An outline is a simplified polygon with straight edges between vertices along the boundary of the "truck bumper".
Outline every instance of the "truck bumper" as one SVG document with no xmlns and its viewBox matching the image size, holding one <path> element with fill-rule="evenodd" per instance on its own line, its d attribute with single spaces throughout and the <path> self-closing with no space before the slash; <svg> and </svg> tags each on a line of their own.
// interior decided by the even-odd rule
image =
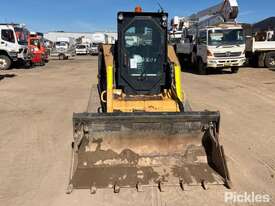
<svg viewBox="0 0 275 206">
<path fill-rule="evenodd" d="M 49 55 L 52 57 L 59 57 L 59 55 L 63 54 L 68 57 L 76 56 L 71 54 L 72 53 L 57 53 L 53 52 Z"/>
<path fill-rule="evenodd" d="M 240 58 L 224 59 L 209 59 L 207 63 L 207 67 L 212 68 L 223 68 L 234 67 L 238 67 L 243 66 L 246 61 L 246 58 L 244 57 Z"/>
<path fill-rule="evenodd" d="M 17 59 L 19 59 L 25 62 L 26 62 L 30 61 L 33 57 L 33 54 L 31 53 L 30 52 L 27 48 L 23 49 L 21 49 L 23 50 L 18 53 L 17 54 Z"/>
<path fill-rule="evenodd" d="M 78 51 L 76 52 L 77 56 L 79 54 L 88 54 L 88 52 L 86 51 Z"/>
</svg>

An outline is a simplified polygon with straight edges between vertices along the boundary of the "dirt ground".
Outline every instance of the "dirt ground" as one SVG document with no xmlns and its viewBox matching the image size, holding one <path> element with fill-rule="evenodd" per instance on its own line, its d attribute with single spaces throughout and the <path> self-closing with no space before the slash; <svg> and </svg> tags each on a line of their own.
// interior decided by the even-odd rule
<svg viewBox="0 0 275 206">
<path fill-rule="evenodd" d="M 0 205 L 11 206 L 30 206 L 35 205 L 44 206 L 77 205 L 81 206 L 92 205 L 203 205 L 247 205 L 242 203 L 234 204 L 225 203 L 224 198 L 226 192 L 266 194 L 274 198 L 268 203 L 259 203 L 253 205 L 275 205 L 275 72 L 265 69 L 241 68 L 239 74 L 217 73 L 206 76 L 201 76 L 186 72 L 182 73 L 182 83 L 191 104 L 194 110 L 219 110 L 221 114 L 221 141 L 224 146 L 233 183 L 233 189 L 229 190 L 223 187 L 192 191 L 171 190 L 160 193 L 156 188 L 150 189 L 142 193 L 138 193 L 134 190 L 122 190 L 119 194 L 115 194 L 111 191 L 99 191 L 94 195 L 90 195 L 88 190 L 78 190 L 69 195 L 64 194 L 68 181 L 70 161 L 70 144 L 72 140 L 72 113 L 86 111 L 91 87 L 96 82 L 97 70 L 97 57 L 83 56 L 67 61 L 52 60 L 44 67 L 39 67 L 29 70 L 19 69 L 0 72 Z"/>
</svg>

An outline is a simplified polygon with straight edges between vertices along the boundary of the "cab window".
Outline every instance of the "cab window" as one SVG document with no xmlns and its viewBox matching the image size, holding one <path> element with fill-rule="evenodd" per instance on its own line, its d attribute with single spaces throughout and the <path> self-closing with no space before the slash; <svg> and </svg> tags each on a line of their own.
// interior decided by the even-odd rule
<svg viewBox="0 0 275 206">
<path fill-rule="evenodd" d="M 206 31 L 200 31 L 199 34 L 198 43 L 201 44 L 207 44 L 207 36 Z"/>
<path fill-rule="evenodd" d="M 2 40 L 13 43 L 15 43 L 15 40 L 13 30 L 7 29 L 2 29 L 1 32 L 1 36 Z"/>
<path fill-rule="evenodd" d="M 124 39 L 126 58 L 127 62 L 125 62 L 125 65 L 128 65 L 129 72 L 131 76 L 160 76 L 162 71 L 161 56 L 160 52 L 162 49 L 162 39 L 164 39 L 158 26 L 152 21 L 136 20 L 136 21 L 132 22 L 126 30 L 124 34 Z"/>
</svg>

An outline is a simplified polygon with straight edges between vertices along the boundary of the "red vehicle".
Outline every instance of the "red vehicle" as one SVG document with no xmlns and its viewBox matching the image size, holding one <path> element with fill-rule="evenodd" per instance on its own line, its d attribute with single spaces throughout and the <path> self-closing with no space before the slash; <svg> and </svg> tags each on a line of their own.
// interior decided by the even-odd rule
<svg viewBox="0 0 275 206">
<path fill-rule="evenodd" d="M 32 54 L 32 63 L 36 65 L 40 65 L 42 66 L 46 64 L 44 63 L 48 61 L 48 56 L 46 50 L 46 48 L 43 41 L 43 37 L 42 36 L 37 34 L 38 33 L 32 33 L 29 35 L 28 42 L 28 46 Z"/>
</svg>

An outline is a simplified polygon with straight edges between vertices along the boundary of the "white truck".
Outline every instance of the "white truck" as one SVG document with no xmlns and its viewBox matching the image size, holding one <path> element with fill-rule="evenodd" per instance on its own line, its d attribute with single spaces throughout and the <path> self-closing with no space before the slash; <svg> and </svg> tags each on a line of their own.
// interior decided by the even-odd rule
<svg viewBox="0 0 275 206">
<path fill-rule="evenodd" d="M 0 24 L 0 70 L 5 70 L 10 69 L 12 62 L 19 62 L 27 66 L 30 65 L 31 58 L 31 54 L 28 48 L 28 38 L 29 32 L 25 26 L 21 24 L 9 24 L 3 23 L 5 24 Z"/>
<path fill-rule="evenodd" d="M 108 35 L 104 33 L 98 32 L 93 34 L 92 35 L 92 44 L 90 50 L 90 54 L 93 55 L 97 55 L 99 53 L 98 46 L 101 44 L 107 44 L 108 42 Z"/>
<path fill-rule="evenodd" d="M 202 75 L 207 74 L 209 69 L 220 69 L 231 68 L 232 73 L 237 73 L 240 67 L 246 62 L 245 51 L 245 39 L 242 26 L 235 21 L 238 15 L 238 4 L 236 0 L 224 0 L 223 2 L 215 6 L 206 9 L 187 17 L 176 17 L 171 21 L 172 25 L 172 29 L 170 32 L 170 39 L 175 46 L 176 51 L 181 61 L 187 63 L 198 71 Z"/>
<path fill-rule="evenodd" d="M 246 55 L 252 65 L 259 67 L 275 68 L 275 32 L 273 31 L 261 31 L 256 33 L 254 36 L 248 36 L 246 39 Z"/>
<path fill-rule="evenodd" d="M 82 54 L 86 55 L 89 54 L 90 46 L 87 44 L 80 44 L 76 45 L 76 50 L 75 48 L 76 52 L 76 55 L 84 55 Z"/>
<path fill-rule="evenodd" d="M 76 55 L 75 46 L 75 42 L 74 38 L 68 37 L 59 37 L 56 42 L 54 42 L 53 48 L 52 48 L 50 56 L 53 57 L 57 57 L 61 60 L 65 60 Z"/>
</svg>

